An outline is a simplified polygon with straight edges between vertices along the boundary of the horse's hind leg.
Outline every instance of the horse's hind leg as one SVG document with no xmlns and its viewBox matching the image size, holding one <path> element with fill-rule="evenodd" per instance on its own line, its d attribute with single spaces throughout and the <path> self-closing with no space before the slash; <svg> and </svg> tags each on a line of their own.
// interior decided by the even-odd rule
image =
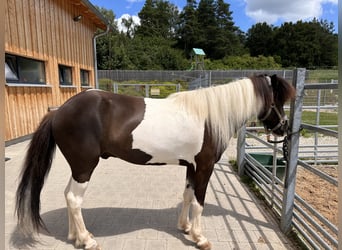
<svg viewBox="0 0 342 250">
<path fill-rule="evenodd" d="M 76 240 L 77 235 L 76 231 L 75 224 L 72 214 L 72 212 L 68 204 L 69 203 L 67 197 L 67 196 L 70 191 L 70 186 L 72 181 L 72 177 L 71 177 L 66 188 L 65 189 L 64 193 L 67 205 L 68 219 L 68 227 L 69 225 L 68 235 L 67 239 L 72 241 Z"/>
<path fill-rule="evenodd" d="M 76 181 L 71 177 L 68 185 L 65 191 L 65 195 L 67 203 L 69 219 L 69 229 L 68 240 L 76 240 L 75 243 L 76 247 L 83 247 L 83 245 L 85 249 L 90 249 L 95 250 L 100 248 L 95 240 L 90 233 L 86 229 L 81 211 L 81 207 L 83 200 L 84 195 L 88 185 L 88 182 L 80 183 Z"/>
</svg>

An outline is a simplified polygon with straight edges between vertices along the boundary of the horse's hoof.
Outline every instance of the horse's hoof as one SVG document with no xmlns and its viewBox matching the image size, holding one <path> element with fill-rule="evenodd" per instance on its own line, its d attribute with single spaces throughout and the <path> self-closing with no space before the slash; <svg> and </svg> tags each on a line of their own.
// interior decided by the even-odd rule
<svg viewBox="0 0 342 250">
<path fill-rule="evenodd" d="M 198 249 L 203 250 L 211 250 L 212 248 L 212 246 L 210 242 L 208 241 L 203 244 L 197 246 L 200 248 Z"/>
<path fill-rule="evenodd" d="M 192 225 L 191 223 L 187 223 L 183 225 L 178 225 L 178 229 L 182 231 L 186 234 L 189 234 L 191 230 L 192 226 Z"/>
<path fill-rule="evenodd" d="M 74 234 L 68 234 L 67 239 L 69 241 L 75 241 L 76 239 L 76 235 Z"/>
<path fill-rule="evenodd" d="M 99 244 L 98 244 L 94 238 L 94 236 L 90 233 L 88 231 L 88 237 L 89 237 L 86 241 L 85 243 L 84 241 L 84 250 L 101 250 L 101 248 Z"/>
<path fill-rule="evenodd" d="M 101 250 L 101 248 L 99 244 L 95 244 L 97 245 L 94 245 L 88 248 L 84 248 L 84 250 Z"/>
<path fill-rule="evenodd" d="M 101 250 L 101 247 L 99 245 L 91 248 L 87 248 L 84 250 Z"/>
<path fill-rule="evenodd" d="M 75 242 L 75 246 L 76 248 L 80 248 L 84 246 L 84 244 L 78 239 L 76 239 Z"/>
</svg>

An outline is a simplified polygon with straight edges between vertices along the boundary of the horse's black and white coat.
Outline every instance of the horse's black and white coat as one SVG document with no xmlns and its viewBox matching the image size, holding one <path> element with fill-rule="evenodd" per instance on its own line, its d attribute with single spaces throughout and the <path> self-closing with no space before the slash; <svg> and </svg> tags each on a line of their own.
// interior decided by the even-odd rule
<svg viewBox="0 0 342 250">
<path fill-rule="evenodd" d="M 100 158 L 117 157 L 132 163 L 147 165 L 179 164 L 187 167 L 183 206 L 178 222 L 178 227 L 191 235 L 200 249 L 211 249 L 211 245 L 201 230 L 201 219 L 207 186 L 215 164 L 220 158 L 233 134 L 251 117 L 256 116 L 262 120 L 266 129 L 278 135 L 283 135 L 287 128 L 283 107 L 284 103 L 295 94 L 293 87 L 283 79 L 275 76 L 255 76 L 219 86 L 191 91 L 176 93 L 165 99 L 154 99 L 125 96 L 98 90 L 85 91 L 71 98 L 56 111 L 52 111 L 45 116 L 33 137 L 27 154 L 17 194 L 17 210 L 19 226 L 30 232 L 44 225 L 39 214 L 40 206 L 40 194 L 45 178 L 50 168 L 56 143 L 70 165 L 72 175 L 65 190 L 69 219 L 69 240 L 75 240 L 77 246 L 82 246 L 86 249 L 100 249 L 95 239 L 86 229 L 81 212 L 83 197 L 93 171 L 97 165 Z M 192 218 L 189 219 L 190 207 Z"/>
</svg>

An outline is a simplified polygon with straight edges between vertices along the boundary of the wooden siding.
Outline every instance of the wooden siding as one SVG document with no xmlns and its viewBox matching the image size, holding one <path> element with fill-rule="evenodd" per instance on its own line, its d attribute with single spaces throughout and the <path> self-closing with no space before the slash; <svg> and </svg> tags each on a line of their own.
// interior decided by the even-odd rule
<svg viewBox="0 0 342 250">
<path fill-rule="evenodd" d="M 44 61 L 45 67 L 47 85 L 52 85 L 49 87 L 42 87 L 38 85 L 33 87 L 11 86 L 6 86 L 5 97 L 5 120 L 6 128 L 5 141 L 10 140 L 33 133 L 41 119 L 51 106 L 59 106 L 72 96 L 83 90 L 80 81 L 80 69 L 88 70 L 90 74 L 89 76 L 90 86 L 94 88 L 94 69 L 93 38 L 97 27 L 94 23 L 94 16 L 81 1 L 71 0 L 7 0 L 7 7 L 5 13 L 5 52 L 11 54 Z M 60 87 L 58 65 L 60 64 L 72 67 L 73 88 Z M 82 20 L 78 22 L 73 21 L 73 16 L 82 15 Z"/>
</svg>

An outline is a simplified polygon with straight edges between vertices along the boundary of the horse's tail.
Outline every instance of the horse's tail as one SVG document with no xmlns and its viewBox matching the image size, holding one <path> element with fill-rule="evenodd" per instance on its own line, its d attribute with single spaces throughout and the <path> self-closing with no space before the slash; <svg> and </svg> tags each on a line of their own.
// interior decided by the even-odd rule
<svg viewBox="0 0 342 250">
<path fill-rule="evenodd" d="M 30 235 L 34 232 L 38 232 L 40 228 L 47 229 L 40 216 L 40 194 L 46 177 L 50 169 L 56 146 L 55 140 L 52 133 L 52 122 L 55 112 L 54 110 L 45 116 L 34 134 L 29 146 L 21 174 L 21 179 L 16 194 L 16 213 L 18 217 L 18 227 L 25 234 Z"/>
</svg>

